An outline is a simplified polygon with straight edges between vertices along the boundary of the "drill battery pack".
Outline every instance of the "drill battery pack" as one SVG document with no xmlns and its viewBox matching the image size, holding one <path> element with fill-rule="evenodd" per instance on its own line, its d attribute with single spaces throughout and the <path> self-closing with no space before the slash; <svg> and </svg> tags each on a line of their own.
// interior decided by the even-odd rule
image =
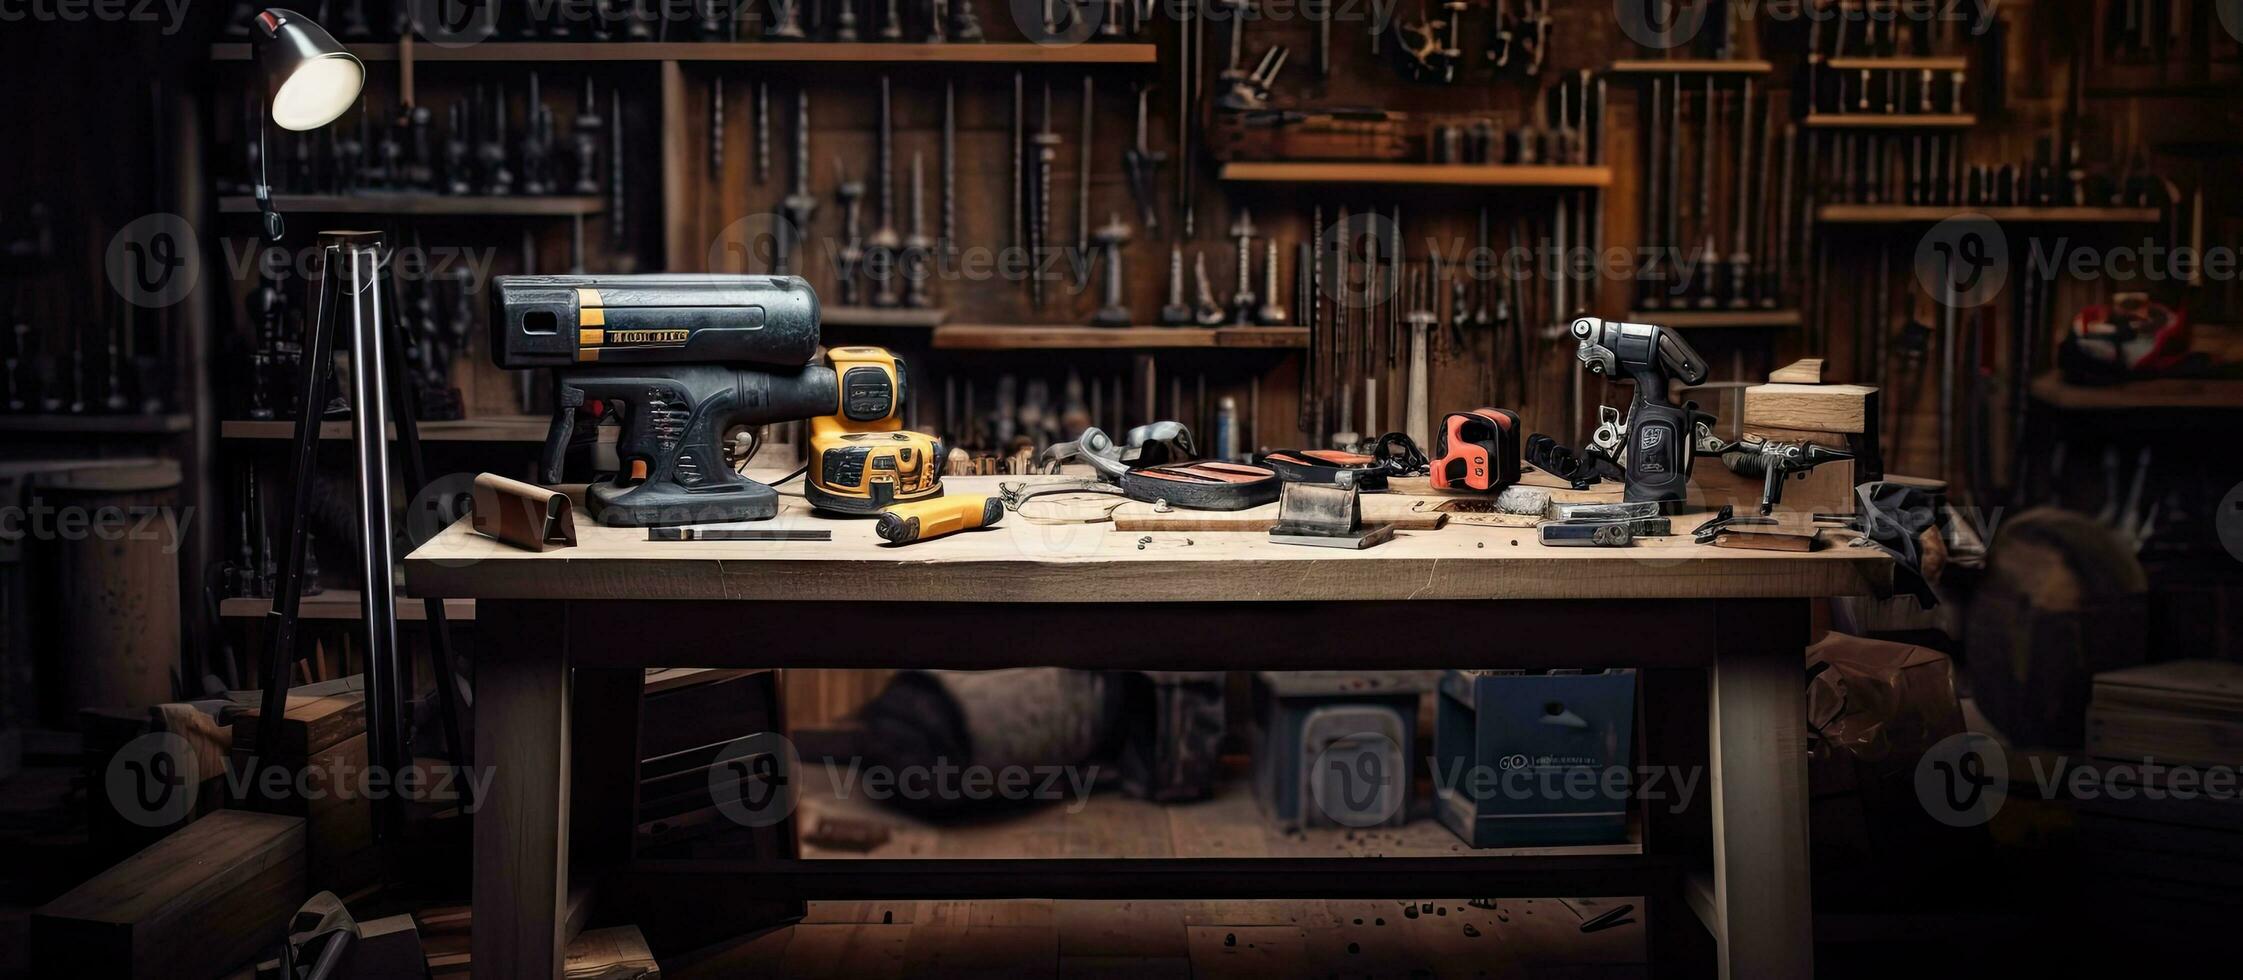
<svg viewBox="0 0 2243 980">
<path fill-rule="evenodd" d="M 812 418 L 804 496 L 816 509 L 839 514 L 872 515 L 892 505 L 942 496 L 940 469 L 945 449 L 934 436 L 901 428 L 905 370 L 902 360 L 881 347 L 853 346 L 831 349 L 827 354 L 839 389 L 840 413 Z"/>
<path fill-rule="evenodd" d="M 1518 414 L 1507 409 L 1485 408 L 1447 414 L 1435 438 L 1434 454 L 1429 466 L 1433 488 L 1452 490 L 1499 491 L 1519 481 L 1521 473 Z"/>
</svg>

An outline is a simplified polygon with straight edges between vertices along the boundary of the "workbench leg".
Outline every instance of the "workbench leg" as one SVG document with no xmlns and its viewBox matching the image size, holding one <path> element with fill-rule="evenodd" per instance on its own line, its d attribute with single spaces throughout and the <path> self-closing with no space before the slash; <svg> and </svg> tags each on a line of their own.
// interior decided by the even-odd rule
<svg viewBox="0 0 2243 980">
<path fill-rule="evenodd" d="M 1803 651 L 1808 637 L 1808 600 L 1724 601 L 1717 619 L 1720 644 L 1710 686 L 1711 770 L 1715 932 L 1721 977 L 1760 980 L 1805 980 L 1813 975 L 1812 914 L 1808 835 Z"/>
<path fill-rule="evenodd" d="M 564 966 L 566 887 L 569 873 L 567 805 L 570 781 L 570 680 L 565 607 L 558 603 L 483 600 L 478 607 L 478 636 L 484 638 L 475 663 L 475 764 L 491 776 L 474 816 L 472 962 L 476 976 L 520 978 L 559 977 Z"/>
</svg>

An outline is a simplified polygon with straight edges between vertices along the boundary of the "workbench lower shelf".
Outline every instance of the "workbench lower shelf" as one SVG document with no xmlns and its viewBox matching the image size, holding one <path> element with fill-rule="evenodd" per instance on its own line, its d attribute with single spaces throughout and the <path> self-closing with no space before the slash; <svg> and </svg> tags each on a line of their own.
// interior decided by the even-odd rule
<svg viewBox="0 0 2243 980">
<path fill-rule="evenodd" d="M 797 779 L 801 794 L 796 812 L 805 863 L 928 860 L 934 862 L 1027 859 L 1174 861 L 1184 866 L 1210 860 L 1263 859 L 1285 865 L 1301 860 L 1434 859 L 1476 868 L 1524 859 L 1564 861 L 1637 857 L 1645 853 L 1640 819 L 1631 818 L 1627 839 L 1612 844 L 1472 849 L 1432 816 L 1428 793 L 1420 792 L 1404 825 L 1355 829 L 1333 826 L 1284 831 L 1260 812 L 1243 758 L 1227 759 L 1226 777 L 1209 800 L 1167 803 L 1144 801 L 1111 788 L 1094 791 L 1078 808 L 1073 798 L 972 814 L 968 819 L 939 822 L 919 819 L 868 798 L 864 780 L 837 786 L 833 774 L 849 772 L 849 759 L 832 759 L 805 759 Z M 888 840 L 868 850 L 821 849 L 813 844 L 824 821 L 888 829 Z M 1063 792 L 1072 788 L 1062 779 L 1052 787 Z"/>
</svg>

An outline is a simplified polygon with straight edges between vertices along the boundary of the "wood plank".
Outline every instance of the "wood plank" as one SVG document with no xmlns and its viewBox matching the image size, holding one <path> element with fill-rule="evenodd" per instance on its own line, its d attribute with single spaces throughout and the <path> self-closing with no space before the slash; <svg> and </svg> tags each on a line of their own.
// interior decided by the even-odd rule
<svg viewBox="0 0 2243 980">
<path fill-rule="evenodd" d="M 146 415 L 66 414 L 0 414 L 0 432 L 72 434 L 77 435 L 149 435 L 182 433 L 192 428 L 193 416 L 182 414 Z"/>
<path fill-rule="evenodd" d="M 1289 183 L 1548 188 L 1605 187 L 1613 183 L 1613 168 L 1601 165 L 1451 164 L 1413 163 L 1305 162 L 1233 162 L 1224 164 L 1219 174 L 1222 181 Z"/>
<path fill-rule="evenodd" d="M 417 433 L 422 442 L 476 442 L 542 444 L 550 426 L 549 417 L 513 415 L 509 416 L 490 416 L 448 421 L 425 421 L 418 423 Z M 232 440 L 289 440 L 293 438 L 293 420 L 233 420 L 220 421 L 220 438 Z M 321 425 L 322 440 L 348 440 L 351 436 L 350 422 L 326 422 Z M 394 439 L 397 433 L 392 424 L 387 431 L 388 438 Z M 603 441 L 612 441 L 613 432 L 603 432 Z"/>
<path fill-rule="evenodd" d="M 474 815 L 474 902 L 473 961 L 492 975 L 523 978 L 560 976 L 564 963 L 569 834 L 571 671 L 567 666 L 568 626 L 566 610 L 551 603 L 503 604 L 485 612 L 493 628 L 477 662 L 477 710 L 486 723 L 475 726 L 476 761 L 496 773 Z"/>
<path fill-rule="evenodd" d="M 844 980 L 903 977 L 907 952 L 915 928 L 909 924 L 805 924 L 794 926 L 777 973 L 792 980 L 812 980 L 817 977 Z"/>
<path fill-rule="evenodd" d="M 1688 74 L 1769 74 L 1773 69 L 1772 62 L 1756 59 L 1625 59 L 1612 62 L 1607 70 L 1616 74 L 1642 74 L 1665 75 Z"/>
<path fill-rule="evenodd" d="M 950 350 L 1121 349 L 1227 348 L 1252 349 L 1294 349 L 1306 346 L 1306 327 L 1233 327 L 1211 328 L 1150 326 L 1106 327 L 1071 325 L 1000 324 L 943 324 L 933 329 L 933 348 Z"/>
<path fill-rule="evenodd" d="M 1770 383 L 1746 388 L 1743 426 L 1762 425 L 1853 434 L 1865 433 L 1875 411 L 1877 389 L 1864 385 Z"/>
<path fill-rule="evenodd" d="M 2002 222 L 2063 223 L 2155 223 L 2163 218 L 2159 209 L 2079 206 L 1993 206 L 1963 207 L 1932 205 L 1828 204 L 1817 207 L 1818 221 L 1839 224 L 1932 223 L 1963 215 L 1975 215 Z"/>
<path fill-rule="evenodd" d="M 33 913 L 30 926 L 32 971 L 35 975 L 153 978 L 205 978 L 233 968 L 282 939 L 288 919 L 306 895 L 307 829 L 302 818 L 222 809 L 205 816 L 91 878 Z"/>
<path fill-rule="evenodd" d="M 688 599 L 829 601 L 1040 602 L 1136 601 L 1218 603 L 1287 601 L 1578 598 L 1591 581 L 1599 593 L 1645 598 L 1797 597 L 1861 594 L 1890 580 L 1891 560 L 1869 549 L 1828 549 L 1809 554 L 1776 556 L 1695 545 L 1685 535 L 1695 514 L 1677 521 L 1675 537 L 1647 539 L 1630 548 L 1546 548 L 1514 529 L 1451 525 L 1438 532 L 1403 532 L 1387 543 L 1358 553 L 1278 545 L 1253 534 L 1162 535 L 1140 549 L 1137 536 L 1100 527 L 1056 527 L 1017 520 L 900 549 L 878 539 L 869 522 L 820 519 L 796 498 L 782 498 L 780 515 L 764 526 L 830 529 L 832 541 L 779 544 L 745 542 L 649 542 L 643 530 L 580 522 L 578 546 L 532 554 L 474 534 L 462 520 L 405 559 L 411 595 L 479 598 Z M 999 477 L 962 477 L 946 480 L 951 493 L 995 493 Z"/>
<path fill-rule="evenodd" d="M 605 212 L 606 198 L 598 196 L 461 196 L 369 193 L 349 195 L 273 195 L 274 207 L 285 214 L 401 216 L 514 217 L 587 217 Z M 257 214 L 261 210 L 254 198 L 247 196 L 228 196 L 219 198 L 220 214 Z"/>
<path fill-rule="evenodd" d="M 317 595 L 300 597 L 299 615 L 302 620 L 353 621 L 363 620 L 362 599 L 356 589 L 327 588 Z M 220 617 L 232 619 L 262 619 L 271 613 L 272 599 L 237 595 L 220 600 Z M 443 604 L 449 622 L 473 622 L 477 607 L 472 599 L 446 599 Z M 399 622 L 421 622 L 427 619 L 426 604 L 418 601 L 406 601 L 402 596 L 396 606 Z"/>
<path fill-rule="evenodd" d="M 1171 508 L 1162 512 L 1153 504 L 1129 500 L 1113 511 L 1114 530 L 1123 532 L 1176 531 L 1227 532 L 1265 534 L 1277 523 L 1280 505 L 1272 503 L 1240 511 L 1196 511 Z M 1438 498 L 1389 494 L 1367 494 L 1360 497 L 1365 525 L 1392 523 L 1399 530 L 1437 530 L 1446 524 L 1450 515 L 1431 509 L 1443 502 Z"/>
<path fill-rule="evenodd" d="M 2072 411 L 2117 411 L 2205 410 L 2232 411 L 2243 408 L 2243 379 L 2192 379 L 2178 378 L 2141 380 L 2106 386 L 2070 385 L 2056 372 L 2048 372 L 2034 379 L 2029 390 L 2035 400 L 2056 408 Z"/>
<path fill-rule="evenodd" d="M 1737 310 L 1632 310 L 1627 316 L 1630 321 L 1652 323 L 1677 329 L 1768 329 L 1798 327 L 1803 321 L 1803 315 L 1797 308 L 1768 310 L 1743 309 Z"/>
<path fill-rule="evenodd" d="M 1820 384 L 1823 380 L 1824 358 L 1802 358 L 1774 371 L 1770 372 L 1768 380 L 1774 383 L 1801 384 Z"/>
<path fill-rule="evenodd" d="M 1808 634 L 1804 605 L 1749 613 L 1742 607 L 1723 610 L 1724 645 L 1711 678 L 1710 707 L 1715 929 L 1721 975 L 1726 978 L 1813 976 L 1812 902 L 1808 860 L 1804 674 L 1803 653 Z"/>
<path fill-rule="evenodd" d="M 658 61 L 829 64 L 940 63 L 975 64 L 1152 64 L 1158 59 L 1155 45 L 1135 43 L 1060 45 L 1018 43 L 951 44 L 864 42 L 671 42 L 488 41 L 457 47 L 413 45 L 412 60 L 430 62 L 643 62 Z M 349 50 L 365 62 L 400 61 L 401 45 L 352 43 Z M 236 42 L 212 44 L 210 57 L 217 61 L 247 61 L 254 56 L 250 45 Z"/>
<path fill-rule="evenodd" d="M 1962 129 L 1977 126 L 1977 117 L 1973 114 L 1930 114 L 1918 113 L 1883 115 L 1876 114 L 1815 113 L 1805 117 L 1804 125 L 1809 128 L 1834 129 Z"/>
</svg>

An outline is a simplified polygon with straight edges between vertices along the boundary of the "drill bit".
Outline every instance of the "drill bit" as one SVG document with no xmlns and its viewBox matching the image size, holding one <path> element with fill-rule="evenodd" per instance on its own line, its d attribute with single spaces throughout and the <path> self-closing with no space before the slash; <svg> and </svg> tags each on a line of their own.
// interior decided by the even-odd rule
<svg viewBox="0 0 2243 980">
<path fill-rule="evenodd" d="M 807 240 L 809 226 L 816 207 L 816 200 L 810 193 L 810 104 L 807 89 L 798 89 L 792 165 L 792 186 L 781 207 L 787 224 L 780 231 L 776 243 L 779 253 L 774 262 L 774 271 L 778 274 L 791 274 L 793 253 Z"/>
<path fill-rule="evenodd" d="M 871 262 L 874 282 L 873 305 L 880 307 L 896 307 L 902 302 L 897 273 L 897 266 L 902 237 L 896 226 L 893 180 L 892 82 L 889 76 L 882 75 L 880 81 L 880 108 L 876 155 L 879 222 L 868 241 L 868 258 Z"/>
</svg>

